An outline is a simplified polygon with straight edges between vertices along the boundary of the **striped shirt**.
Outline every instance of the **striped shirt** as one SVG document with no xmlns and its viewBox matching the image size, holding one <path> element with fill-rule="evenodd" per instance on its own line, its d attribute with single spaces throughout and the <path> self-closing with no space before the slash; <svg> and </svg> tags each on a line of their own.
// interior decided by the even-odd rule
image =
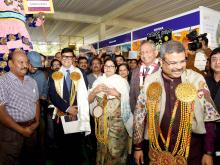
<svg viewBox="0 0 220 165">
<path fill-rule="evenodd" d="M 11 72 L 9 72 L 0 77 L 0 105 L 4 105 L 5 108 L 8 114 L 17 122 L 23 122 L 28 121 L 34 118 L 36 113 L 36 104 L 39 98 L 38 89 L 37 85 L 35 81 L 35 80 L 28 76 L 25 76 L 23 82 L 16 76 Z"/>
</svg>

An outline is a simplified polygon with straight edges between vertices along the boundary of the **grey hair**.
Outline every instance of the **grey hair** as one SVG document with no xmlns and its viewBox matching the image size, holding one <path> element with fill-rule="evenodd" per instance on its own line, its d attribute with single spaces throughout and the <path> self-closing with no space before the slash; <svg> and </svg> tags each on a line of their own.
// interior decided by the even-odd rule
<svg viewBox="0 0 220 165">
<path fill-rule="evenodd" d="M 140 49 L 144 44 L 148 44 L 152 46 L 151 47 L 154 49 L 152 50 L 156 50 L 156 46 L 154 42 L 151 40 L 144 40 L 141 42 Z"/>
<path fill-rule="evenodd" d="M 164 58 L 166 54 L 179 53 L 184 52 L 185 50 L 182 44 L 183 43 L 179 43 L 181 42 L 171 40 L 171 41 L 166 42 L 161 45 L 160 50 L 160 56 L 162 60 Z"/>
</svg>

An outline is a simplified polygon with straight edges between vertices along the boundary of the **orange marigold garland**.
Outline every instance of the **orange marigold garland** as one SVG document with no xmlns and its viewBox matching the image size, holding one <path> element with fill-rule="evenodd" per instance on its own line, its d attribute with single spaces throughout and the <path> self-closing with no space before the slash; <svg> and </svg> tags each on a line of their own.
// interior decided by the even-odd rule
<svg viewBox="0 0 220 165">
<path fill-rule="evenodd" d="M 78 81 L 81 77 L 80 73 L 76 72 L 72 72 L 70 75 L 70 79 L 74 81 Z"/>
<path fill-rule="evenodd" d="M 64 76 L 65 75 L 61 72 L 57 71 L 58 72 L 54 72 L 52 75 L 53 80 L 59 80 L 63 78 Z"/>
</svg>

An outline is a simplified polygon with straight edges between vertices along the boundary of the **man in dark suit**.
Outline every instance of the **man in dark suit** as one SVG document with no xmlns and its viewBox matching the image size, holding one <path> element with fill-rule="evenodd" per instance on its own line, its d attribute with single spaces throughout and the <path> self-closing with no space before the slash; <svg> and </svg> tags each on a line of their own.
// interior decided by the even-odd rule
<svg viewBox="0 0 220 165">
<path fill-rule="evenodd" d="M 139 96 L 140 90 L 143 87 L 145 78 L 151 74 L 155 72 L 159 69 L 158 59 L 157 58 L 158 52 L 155 45 L 152 41 L 143 41 L 141 44 L 140 50 L 142 63 L 140 67 L 135 69 L 132 71 L 132 75 L 130 83 L 130 101 L 131 111 L 134 112 L 138 96 Z M 144 141 L 144 145 L 139 147 L 143 148 L 146 160 L 143 162 L 148 162 L 148 144 L 149 142 L 148 141 Z"/>
<path fill-rule="evenodd" d="M 140 67 L 133 70 L 131 79 L 130 84 L 130 99 L 131 109 L 133 113 L 136 105 L 137 99 L 137 98 L 142 87 L 143 86 L 145 77 L 153 73 L 159 69 L 158 60 L 157 58 L 158 52 L 155 45 L 152 41 L 143 41 L 140 48 L 141 57 L 142 63 Z"/>
<path fill-rule="evenodd" d="M 77 68 L 72 65 L 73 53 L 72 49 L 64 48 L 61 52 L 62 59 L 61 60 L 62 66 L 58 71 L 53 73 L 49 80 L 49 93 L 50 99 L 54 106 L 56 107 L 54 111 L 54 116 L 56 116 L 54 122 L 55 139 L 57 143 L 58 149 L 57 155 L 55 155 L 55 163 L 60 164 L 71 165 L 75 164 L 79 165 L 82 164 L 82 136 L 82 131 L 89 135 L 90 131 L 89 111 L 88 96 L 87 91 L 84 79 L 81 71 Z M 68 126 L 72 131 L 68 131 L 65 126 L 70 120 L 72 124 Z M 63 118 L 62 123 L 60 122 Z"/>
</svg>

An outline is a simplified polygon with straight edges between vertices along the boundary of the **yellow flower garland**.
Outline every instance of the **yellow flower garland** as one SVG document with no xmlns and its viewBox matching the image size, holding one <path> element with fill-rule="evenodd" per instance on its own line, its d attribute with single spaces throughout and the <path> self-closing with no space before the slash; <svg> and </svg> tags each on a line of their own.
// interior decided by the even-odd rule
<svg viewBox="0 0 220 165">
<path fill-rule="evenodd" d="M 108 143 L 108 121 L 107 117 L 108 119 L 107 108 L 107 97 L 105 94 L 102 99 L 103 100 L 102 102 L 102 106 L 104 113 L 102 114 L 103 118 L 101 118 L 101 116 L 97 118 L 95 116 L 95 134 L 98 141 L 99 142 L 105 145 Z M 102 132 L 101 127 L 104 126 L 103 133 Z"/>
<path fill-rule="evenodd" d="M 150 150 L 149 152 L 150 164 L 156 164 L 160 165 L 165 164 L 169 165 L 173 164 L 180 165 L 187 165 L 187 159 L 189 155 L 190 144 L 191 138 L 192 124 L 194 113 L 194 101 L 197 95 L 197 91 L 195 87 L 191 84 L 187 83 L 182 83 L 178 85 L 175 91 L 177 99 L 175 104 L 170 123 L 168 131 L 167 139 L 164 138 L 160 129 L 159 116 L 159 102 L 162 91 L 162 88 L 159 82 L 155 82 L 150 84 L 146 92 L 147 97 L 147 101 L 146 105 L 148 113 L 148 132 L 150 143 Z M 176 113 L 179 102 L 181 103 L 181 107 L 180 111 L 181 111 L 180 125 L 175 146 L 173 152 L 168 151 L 169 147 L 170 139 L 172 128 Z M 164 144 L 166 150 L 164 152 L 161 148 L 158 141 L 158 136 L 159 134 Z"/>
<path fill-rule="evenodd" d="M 74 81 L 78 81 L 81 77 L 80 73 L 76 72 L 72 72 L 70 75 L 70 79 Z"/>
<path fill-rule="evenodd" d="M 61 72 L 57 71 L 58 72 L 54 72 L 52 75 L 52 79 L 55 80 L 59 80 L 63 78 L 64 76 L 65 75 Z"/>
</svg>

